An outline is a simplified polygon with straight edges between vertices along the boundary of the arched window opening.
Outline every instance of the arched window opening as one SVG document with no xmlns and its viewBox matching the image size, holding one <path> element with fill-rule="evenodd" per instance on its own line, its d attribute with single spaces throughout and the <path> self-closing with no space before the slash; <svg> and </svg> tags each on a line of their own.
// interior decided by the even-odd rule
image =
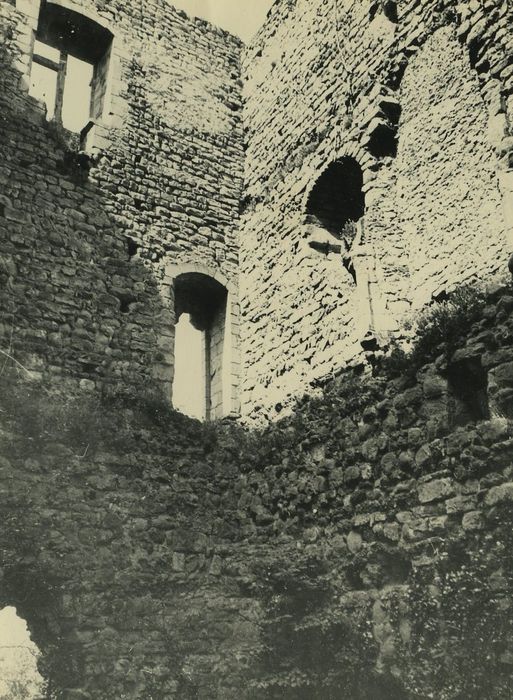
<svg viewBox="0 0 513 700">
<path fill-rule="evenodd" d="M 330 165 L 321 175 L 315 184 L 308 198 L 306 222 L 310 227 L 309 247 L 326 254 L 330 252 L 342 253 L 342 262 L 356 282 L 356 275 L 351 257 L 351 248 L 356 238 L 361 238 L 361 221 L 365 211 L 365 199 L 363 191 L 363 173 L 357 161 L 350 157 L 345 157 Z"/>
<path fill-rule="evenodd" d="M 371 3 L 369 13 L 369 20 L 372 21 L 380 14 L 394 24 L 398 24 L 398 17 L 397 2 L 390 0 L 374 0 Z"/>
<path fill-rule="evenodd" d="M 401 105 L 396 96 L 386 86 L 381 85 L 373 103 L 374 111 L 374 115 L 370 120 L 366 128 L 366 133 L 362 141 L 365 146 L 367 151 L 376 159 L 383 159 L 387 157 L 396 157 L 398 145 L 398 126 L 401 113 Z"/>
<path fill-rule="evenodd" d="M 113 37 L 110 31 L 88 18 L 52 2 L 42 2 L 33 50 L 30 86 L 30 94 L 46 103 L 48 120 L 54 120 L 70 131 L 79 133 L 94 120 L 102 116 L 106 90 L 111 46 Z"/>
<path fill-rule="evenodd" d="M 175 313 L 175 363 L 173 387 L 173 406 L 190 416 L 206 420 L 222 417 L 226 412 L 225 407 L 230 397 L 231 386 L 230 375 L 230 353 L 229 330 L 227 322 L 227 289 L 214 279 L 204 274 L 191 272 L 180 275 L 174 281 Z"/>
<path fill-rule="evenodd" d="M 31 639 L 25 621 L 19 617 L 14 607 L 7 607 L 0 611 L 0 699 L 5 700 L 40 700 L 46 696 L 46 683 L 38 671 L 37 662 L 41 652 Z"/>
<path fill-rule="evenodd" d="M 368 141 L 367 146 L 368 150 L 375 158 L 380 159 L 388 157 L 396 157 L 398 145 L 397 142 L 397 127 L 385 121 L 381 122 L 375 124 Z"/>
</svg>

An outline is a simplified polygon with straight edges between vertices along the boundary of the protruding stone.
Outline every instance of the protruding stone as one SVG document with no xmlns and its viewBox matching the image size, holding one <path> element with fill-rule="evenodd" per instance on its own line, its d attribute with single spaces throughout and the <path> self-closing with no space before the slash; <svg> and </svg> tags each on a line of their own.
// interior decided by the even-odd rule
<svg viewBox="0 0 513 700">
<path fill-rule="evenodd" d="M 455 494 L 455 490 L 453 482 L 448 478 L 444 478 L 419 484 L 418 489 L 418 495 L 420 503 L 428 503 L 446 498 Z"/>
<path fill-rule="evenodd" d="M 491 488 L 486 495 L 485 500 L 485 504 L 488 506 L 493 506 L 504 503 L 513 502 L 513 481 L 508 483 L 502 484 Z"/>
<path fill-rule="evenodd" d="M 347 545 L 350 552 L 354 554 L 360 551 L 363 545 L 363 539 L 361 535 L 355 531 L 351 531 L 347 537 Z"/>
<path fill-rule="evenodd" d="M 481 513 L 478 511 L 472 511 L 464 514 L 462 521 L 462 526 L 464 530 L 470 531 L 479 530 L 483 528 L 483 519 Z"/>
</svg>

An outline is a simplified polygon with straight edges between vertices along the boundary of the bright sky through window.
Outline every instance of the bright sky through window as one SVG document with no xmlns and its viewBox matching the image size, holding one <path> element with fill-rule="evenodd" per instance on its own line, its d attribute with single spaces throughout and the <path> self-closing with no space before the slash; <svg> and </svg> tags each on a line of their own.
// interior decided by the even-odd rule
<svg viewBox="0 0 513 700">
<path fill-rule="evenodd" d="M 194 328 L 190 320 L 190 314 L 183 313 L 175 327 L 175 360 L 173 390 L 173 404 L 174 408 L 191 417 L 201 420 L 205 420 L 206 398 L 205 393 L 206 385 L 203 340 L 204 333 Z"/>
<path fill-rule="evenodd" d="M 47 119 L 50 120 L 53 118 L 55 111 L 56 94 L 57 84 L 57 72 L 39 64 L 33 62 L 31 74 L 31 81 L 30 94 L 45 103 L 47 110 Z"/>
<path fill-rule="evenodd" d="M 81 60 L 69 54 L 62 56 L 60 50 L 54 48 L 43 42 L 36 40 L 34 44 L 33 60 L 31 72 L 31 81 L 30 94 L 45 103 L 47 110 L 47 119 L 60 118 L 64 127 L 69 130 L 77 133 L 82 130 L 89 120 L 91 108 L 91 90 L 94 68 L 92 64 Z M 64 88 L 60 113 L 56 114 L 59 101 L 57 91 L 61 73 L 64 80 Z"/>
<path fill-rule="evenodd" d="M 26 700 L 35 700 L 42 697 L 44 686 L 44 682 L 37 669 L 37 659 L 39 651 L 36 645 L 31 641 L 25 621 L 18 617 L 13 607 L 7 607 L 0 611 L 0 698 L 22 698 Z"/>
<path fill-rule="evenodd" d="M 72 131 L 78 132 L 88 123 L 90 112 L 91 90 L 91 83 L 93 75 L 93 66 L 70 55 L 68 57 L 62 111 L 62 119 L 64 127 Z"/>
<path fill-rule="evenodd" d="M 34 53 L 35 53 L 54 62 L 59 62 L 60 58 L 60 51 L 57 49 L 50 46 L 49 45 L 35 39 L 34 44 Z"/>
<path fill-rule="evenodd" d="M 247 43 L 264 23 L 266 15 L 274 0 L 167 0 L 176 7 L 185 10 L 188 14 L 206 19 L 212 23 L 225 29 L 230 32 L 239 36 Z"/>
</svg>

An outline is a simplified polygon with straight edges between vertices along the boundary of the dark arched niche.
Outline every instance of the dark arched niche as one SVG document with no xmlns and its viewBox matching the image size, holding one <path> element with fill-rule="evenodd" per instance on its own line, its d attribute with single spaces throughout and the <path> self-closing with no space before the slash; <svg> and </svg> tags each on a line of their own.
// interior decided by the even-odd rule
<svg viewBox="0 0 513 700">
<path fill-rule="evenodd" d="M 363 191 L 363 175 L 361 167 L 354 158 L 347 156 L 330 164 L 317 180 L 308 197 L 306 214 L 308 223 L 314 223 L 324 228 L 330 233 L 338 238 L 350 238 L 351 241 L 354 236 L 354 224 L 362 218 L 365 210 L 365 199 Z"/>
<path fill-rule="evenodd" d="M 177 323 L 182 313 L 188 313 L 191 317 L 191 321 L 195 328 L 203 331 L 210 327 L 221 307 L 226 304 L 227 290 L 220 282 L 205 274 L 197 272 L 189 272 L 177 276 L 174 283 L 175 309 L 175 319 Z"/>
<path fill-rule="evenodd" d="M 312 249 L 325 254 L 341 252 L 343 264 L 356 284 L 356 272 L 351 254 L 352 245 L 358 233 L 358 224 L 365 212 L 365 198 L 363 190 L 363 172 L 358 162 L 349 155 L 332 163 L 320 176 L 313 187 L 307 200 L 306 213 L 306 223 L 311 227 L 309 244 Z"/>
</svg>

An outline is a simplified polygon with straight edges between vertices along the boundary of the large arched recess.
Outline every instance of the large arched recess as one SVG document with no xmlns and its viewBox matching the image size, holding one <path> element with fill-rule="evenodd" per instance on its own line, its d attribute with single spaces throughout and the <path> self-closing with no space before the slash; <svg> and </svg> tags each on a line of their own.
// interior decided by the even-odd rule
<svg viewBox="0 0 513 700">
<path fill-rule="evenodd" d="M 307 219 L 315 223 L 337 238 L 347 237 L 349 246 L 355 236 L 354 226 L 362 217 L 365 211 L 365 203 L 363 191 L 363 175 L 361 167 L 355 159 L 350 157 L 343 157 L 331 163 L 320 175 L 309 193 L 306 208 Z"/>
<path fill-rule="evenodd" d="M 496 155 L 488 137 L 488 112 L 480 91 L 477 74 L 472 68 L 466 51 L 457 40 L 454 27 L 449 26 L 437 30 L 410 60 L 400 86 L 401 113 L 398 154 L 394 164 L 397 186 L 397 206 L 398 222 L 404 234 L 411 274 L 409 295 L 414 306 L 420 306 L 455 285 L 476 275 L 487 275 L 503 267 L 508 254 L 506 233 L 498 184 Z"/>
<path fill-rule="evenodd" d="M 67 697 L 66 693 L 73 693 L 74 689 L 82 687 L 84 680 L 83 650 L 77 640 L 77 622 L 63 604 L 62 583 L 60 573 L 34 563 L 37 559 L 37 554 L 33 556 L 26 547 L 25 534 L 19 535 L 15 543 L 10 541 L 9 535 L 4 532 L 3 553 L 0 583 L 0 610 L 10 607 L 15 608 L 18 617 L 26 622 L 31 641 L 35 644 L 40 652 L 40 656 L 37 662 L 38 670 L 45 682 L 45 698 Z M 38 548 L 41 553 L 47 542 L 42 534 L 42 542 Z"/>
</svg>

